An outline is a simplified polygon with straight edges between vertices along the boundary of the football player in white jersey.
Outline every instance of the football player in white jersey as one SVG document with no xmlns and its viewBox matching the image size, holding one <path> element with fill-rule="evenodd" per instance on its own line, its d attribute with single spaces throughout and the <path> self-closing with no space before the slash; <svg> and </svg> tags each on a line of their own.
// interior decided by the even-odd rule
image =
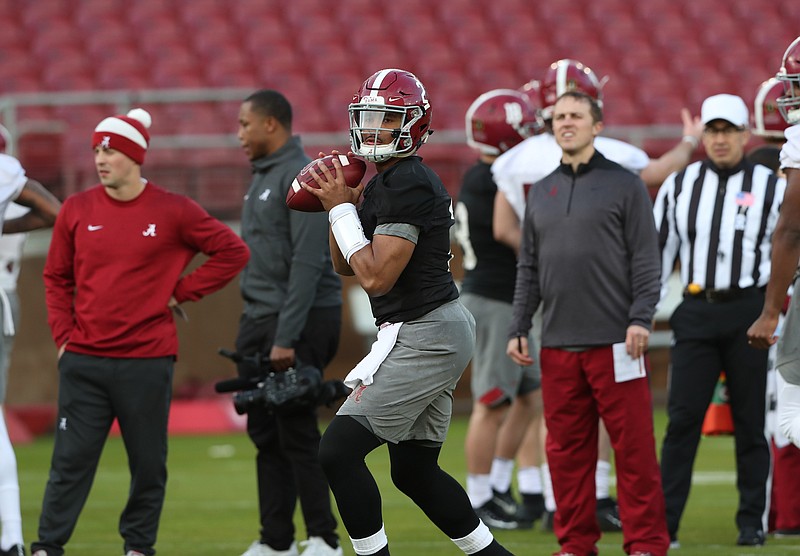
<svg viewBox="0 0 800 556">
<path fill-rule="evenodd" d="M 781 150 L 780 165 L 786 175 L 787 186 L 780 214 L 773 237 L 771 265 L 771 272 L 762 313 L 748 331 L 749 343 L 757 348 L 766 349 L 778 342 L 777 368 L 779 373 L 777 398 L 778 423 L 782 433 L 796 445 L 800 447 L 800 307 L 800 295 L 794 294 L 781 331 L 777 329 L 782 306 L 787 292 L 798 276 L 797 268 L 800 257 L 800 124 L 800 45 L 800 36 L 789 45 L 783 57 L 781 69 L 775 77 L 784 83 L 784 95 L 777 99 L 778 107 L 789 126 L 785 131 L 786 142 Z"/>
<path fill-rule="evenodd" d="M 552 107 L 560 95 L 570 90 L 579 90 L 596 99 L 602 107 L 602 88 L 607 78 L 599 79 L 591 69 L 580 62 L 570 59 L 562 59 L 551 64 L 541 82 L 532 81 L 522 87 L 532 100 L 540 104 L 546 127 L 546 132 L 527 139 L 500 155 L 492 165 L 492 175 L 498 189 L 494 210 L 494 237 L 518 251 L 527 192 L 531 185 L 551 173 L 561 163 L 562 151 L 551 132 Z M 699 117 L 693 117 L 685 108 L 681 114 L 683 122 L 683 137 L 677 145 L 654 161 L 641 149 L 619 140 L 600 136 L 595 139 L 594 146 L 605 157 L 640 175 L 647 186 L 659 187 L 669 174 L 686 166 L 699 143 L 703 127 Z M 609 495 L 609 483 L 611 446 L 605 428 L 601 426 L 597 475 L 598 518 L 601 528 L 606 531 L 619 530 L 620 526 L 615 504 Z M 542 469 L 547 513 L 542 520 L 546 529 L 555 507 L 547 464 Z M 534 453 L 533 447 L 525 442 L 518 453 Z M 528 434 L 525 441 L 538 437 Z M 545 453 L 543 447 L 534 452 Z"/>
<path fill-rule="evenodd" d="M 4 335 L 0 345 L 0 556 L 22 556 L 24 553 L 16 462 L 6 426 L 3 411 L 11 344 L 10 340 L 14 335 L 13 296 L 0 291 L 0 331 Z M 25 231 L 41 227 L 52 226 L 61 203 L 37 182 L 26 177 L 24 169 L 16 158 L 4 154 L 11 138 L 7 129 L 0 124 L 0 216 L 9 225 L 3 224 L 3 232 Z M 0 261 L 4 264 L 0 276 L 0 286 L 4 290 L 15 289 L 19 265 L 18 257 L 20 252 L 19 235 L 3 237 L 13 244 L 6 255 L 6 247 L 0 247 Z M 16 258 L 16 264 L 8 265 Z M 31 210 L 24 210 L 25 205 Z"/>
</svg>

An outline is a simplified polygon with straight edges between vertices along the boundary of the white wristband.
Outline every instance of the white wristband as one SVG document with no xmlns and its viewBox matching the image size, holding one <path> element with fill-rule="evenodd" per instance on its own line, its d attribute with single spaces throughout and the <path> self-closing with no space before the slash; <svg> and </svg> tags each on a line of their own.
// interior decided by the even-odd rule
<svg viewBox="0 0 800 556">
<path fill-rule="evenodd" d="M 370 241 L 365 237 L 361 223 L 354 205 L 350 203 L 345 203 L 334 206 L 329 212 L 329 220 L 334 237 L 340 249 L 348 264 L 352 255 L 361 249 L 370 244 Z"/>
<path fill-rule="evenodd" d="M 692 147 L 692 149 L 696 149 L 697 148 L 699 144 L 699 140 L 695 137 L 691 135 L 684 135 L 680 141 L 689 143 Z"/>
</svg>

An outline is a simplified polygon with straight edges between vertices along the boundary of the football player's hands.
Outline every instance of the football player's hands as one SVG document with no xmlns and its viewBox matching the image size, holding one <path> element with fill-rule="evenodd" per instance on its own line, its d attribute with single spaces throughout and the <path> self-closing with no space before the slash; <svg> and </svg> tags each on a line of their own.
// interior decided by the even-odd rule
<svg viewBox="0 0 800 556">
<path fill-rule="evenodd" d="M 681 117 L 683 125 L 683 137 L 690 136 L 695 138 L 699 144 L 702 134 L 704 126 L 701 120 L 700 116 L 692 116 L 691 112 L 686 108 L 682 108 L 681 113 Z"/>
<path fill-rule="evenodd" d="M 316 169 L 311 167 L 310 172 L 320 189 L 316 189 L 305 184 L 302 185 L 304 189 L 318 198 L 327 212 L 335 206 L 344 203 L 357 204 L 365 185 L 361 183 L 356 187 L 348 187 L 345 181 L 341 163 L 334 157 L 333 164 L 336 171 L 336 176 L 326 167 L 320 163 Z M 341 154 L 339 150 L 332 150 L 330 154 L 335 156 Z M 318 157 L 324 157 L 327 153 L 320 152 Z M 347 155 L 353 155 L 350 151 Z"/>
<path fill-rule="evenodd" d="M 762 313 L 759 317 L 750 327 L 747 331 L 748 344 L 757 349 L 766 349 L 775 344 L 778 338 L 775 334 L 779 320 L 779 316 L 766 315 Z"/>
</svg>

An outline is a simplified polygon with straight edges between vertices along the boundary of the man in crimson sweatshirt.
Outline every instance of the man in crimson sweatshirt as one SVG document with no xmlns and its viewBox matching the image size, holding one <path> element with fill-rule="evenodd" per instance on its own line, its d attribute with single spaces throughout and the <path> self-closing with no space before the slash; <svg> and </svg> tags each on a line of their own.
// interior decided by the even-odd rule
<svg viewBox="0 0 800 556">
<path fill-rule="evenodd" d="M 171 397 L 173 368 L 178 346 L 174 315 L 183 313 L 178 304 L 197 300 L 220 289 L 239 273 L 249 259 L 249 249 L 232 230 L 188 198 L 167 191 L 141 177 L 141 168 L 149 141 L 150 114 L 139 108 L 126 114 L 106 118 L 95 128 L 92 138 L 95 164 L 101 184 L 67 198 L 56 222 L 44 272 L 48 319 L 59 353 L 59 388 L 57 429 L 49 479 L 45 491 L 37 541 L 30 547 L 33 556 L 61 556 L 87 498 L 106 437 L 115 417 L 118 421 L 128 456 L 132 480 L 128 501 L 121 515 L 119 529 L 127 556 L 153 555 L 166 486 L 167 423 Z M 209 257 L 201 266 L 184 276 L 187 265 L 198 252 Z"/>
</svg>

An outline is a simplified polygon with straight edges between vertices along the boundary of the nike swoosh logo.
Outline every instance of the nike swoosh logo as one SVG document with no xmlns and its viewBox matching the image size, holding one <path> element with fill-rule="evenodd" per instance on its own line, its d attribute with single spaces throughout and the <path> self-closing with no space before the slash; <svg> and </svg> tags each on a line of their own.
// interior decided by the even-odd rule
<svg viewBox="0 0 800 556">
<path fill-rule="evenodd" d="M 88 231 L 95 231 L 99 230 L 103 228 L 103 225 L 88 225 L 87 227 Z"/>
</svg>

